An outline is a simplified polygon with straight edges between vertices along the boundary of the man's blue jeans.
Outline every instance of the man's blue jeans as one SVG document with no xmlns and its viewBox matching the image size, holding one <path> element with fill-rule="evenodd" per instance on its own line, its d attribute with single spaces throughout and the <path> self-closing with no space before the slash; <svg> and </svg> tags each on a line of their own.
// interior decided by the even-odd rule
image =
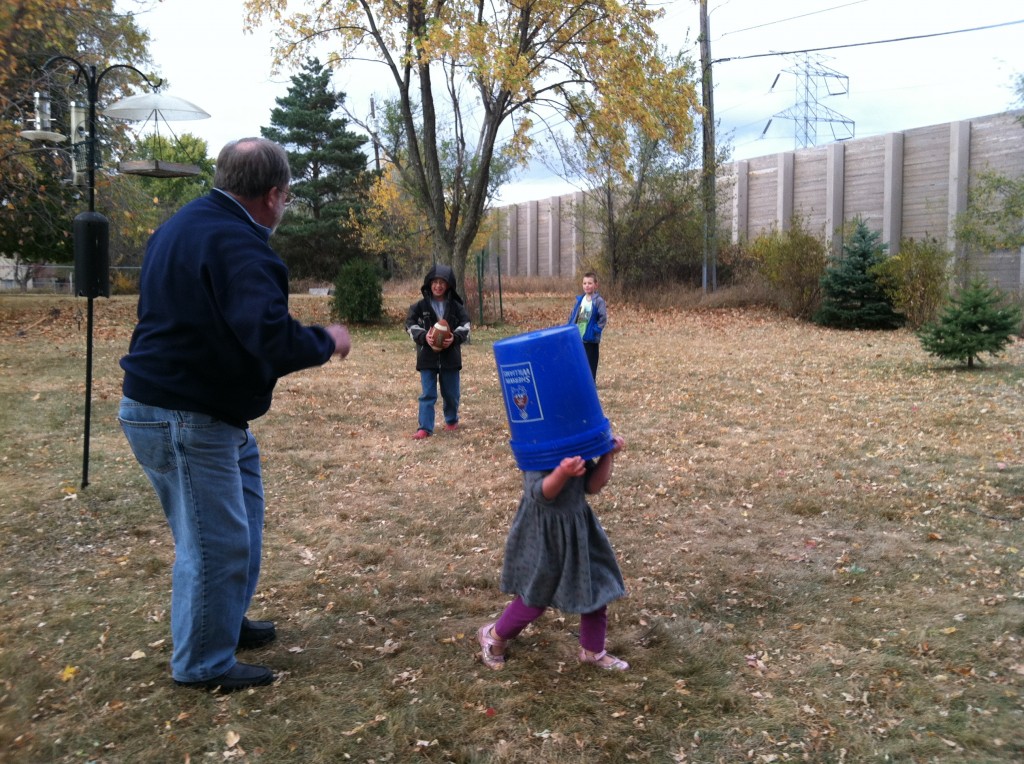
<svg viewBox="0 0 1024 764">
<path fill-rule="evenodd" d="M 440 387 L 443 404 L 443 414 L 446 424 L 452 425 L 458 423 L 458 412 L 460 400 L 460 370 L 442 370 L 433 369 L 420 371 L 422 392 L 419 398 L 419 428 L 433 433 L 435 421 L 435 406 L 438 394 L 438 382 Z"/>
<path fill-rule="evenodd" d="M 260 568 L 264 514 L 264 499 L 258 447 L 251 433 L 204 414 L 159 408 L 122 398 L 118 417 L 133 452 L 157 492 L 176 544 L 171 597 L 172 675 L 178 681 L 202 681 L 221 675 L 233 667 L 242 620 L 255 591 Z"/>
</svg>

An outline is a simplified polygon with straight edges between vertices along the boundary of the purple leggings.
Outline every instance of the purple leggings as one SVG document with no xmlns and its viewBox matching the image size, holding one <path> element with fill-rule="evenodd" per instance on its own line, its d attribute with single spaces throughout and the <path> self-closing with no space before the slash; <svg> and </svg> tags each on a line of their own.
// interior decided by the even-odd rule
<svg viewBox="0 0 1024 764">
<path fill-rule="evenodd" d="M 546 608 L 526 606 L 519 597 L 518 595 L 505 609 L 492 630 L 499 639 L 515 639 L 524 628 L 542 615 Z M 607 608 L 604 606 L 597 610 L 580 616 L 580 645 L 589 652 L 598 653 L 604 649 L 607 627 Z"/>
</svg>

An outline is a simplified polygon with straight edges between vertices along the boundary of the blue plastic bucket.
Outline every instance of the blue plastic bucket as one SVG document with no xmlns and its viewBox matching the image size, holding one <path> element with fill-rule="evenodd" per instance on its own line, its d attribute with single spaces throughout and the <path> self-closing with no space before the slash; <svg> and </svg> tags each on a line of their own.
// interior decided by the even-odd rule
<svg viewBox="0 0 1024 764">
<path fill-rule="evenodd" d="M 534 331 L 497 341 L 494 345 L 494 352 L 511 435 L 510 445 L 520 470 L 552 470 L 565 458 L 578 455 L 586 459 L 596 458 L 610 451 L 614 445 L 609 421 L 603 414 L 578 329 L 573 324 Z"/>
</svg>

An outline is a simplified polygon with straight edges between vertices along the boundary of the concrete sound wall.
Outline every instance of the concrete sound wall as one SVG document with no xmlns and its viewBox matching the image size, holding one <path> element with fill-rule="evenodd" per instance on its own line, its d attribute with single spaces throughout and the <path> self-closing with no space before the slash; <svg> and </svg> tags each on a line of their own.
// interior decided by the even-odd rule
<svg viewBox="0 0 1024 764">
<path fill-rule="evenodd" d="M 966 209 L 970 189 L 982 172 L 991 171 L 1013 178 L 1024 176 L 1024 110 L 1010 112 L 737 161 L 719 169 L 719 228 L 734 242 L 746 241 L 774 228 L 785 230 L 797 216 L 809 230 L 830 239 L 835 252 L 842 246 L 838 235 L 844 222 L 860 217 L 879 232 L 894 254 L 902 238 L 938 238 L 954 253 L 958 246 L 953 233 L 956 216 Z M 575 276 L 582 260 L 598 252 L 600 238 L 592 223 L 586 225 L 581 211 L 585 195 L 579 193 L 495 208 L 498 224 L 489 245 L 489 254 L 500 257 L 502 273 L 521 276 Z M 1021 251 L 993 252 L 977 261 L 984 272 L 1004 289 L 1020 290 L 1024 282 Z"/>
</svg>

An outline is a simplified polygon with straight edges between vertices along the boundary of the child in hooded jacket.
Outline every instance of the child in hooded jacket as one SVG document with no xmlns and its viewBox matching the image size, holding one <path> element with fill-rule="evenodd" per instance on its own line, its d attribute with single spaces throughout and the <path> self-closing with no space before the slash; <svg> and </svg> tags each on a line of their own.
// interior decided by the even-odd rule
<svg viewBox="0 0 1024 764">
<path fill-rule="evenodd" d="M 410 306 L 404 327 L 417 346 L 416 367 L 421 379 L 421 394 L 418 400 L 418 427 L 413 439 L 424 439 L 432 435 L 435 427 L 435 409 L 439 386 L 443 404 L 444 428 L 449 432 L 459 428 L 460 374 L 462 366 L 461 345 L 470 339 L 470 319 L 461 297 L 458 293 L 453 269 L 446 265 L 434 265 L 427 273 L 421 288 L 422 298 Z M 446 321 L 450 330 L 441 350 L 433 348 L 434 326 L 441 318 Z"/>
</svg>

